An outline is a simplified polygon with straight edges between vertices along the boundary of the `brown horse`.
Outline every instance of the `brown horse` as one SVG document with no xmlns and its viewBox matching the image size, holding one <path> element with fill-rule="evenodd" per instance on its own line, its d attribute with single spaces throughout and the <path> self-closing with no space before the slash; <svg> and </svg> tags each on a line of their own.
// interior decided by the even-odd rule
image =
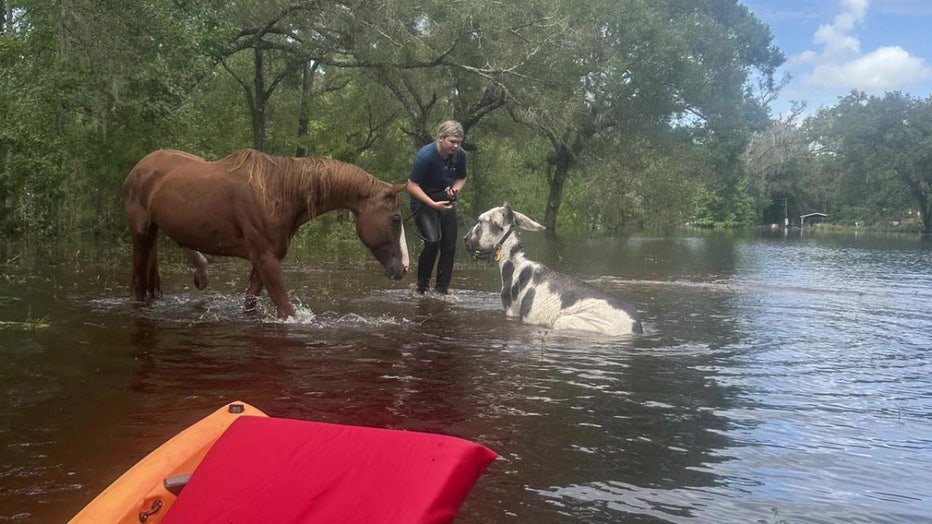
<svg viewBox="0 0 932 524">
<path fill-rule="evenodd" d="M 157 239 L 159 229 L 186 249 L 195 267 L 195 285 L 200 289 L 206 287 L 207 260 L 201 253 L 244 258 L 253 263 L 245 303 L 246 310 L 253 310 L 264 285 L 281 318 L 292 316 L 296 312 L 287 295 L 281 265 L 291 239 L 301 225 L 321 214 L 336 209 L 349 209 L 355 215 L 357 235 L 383 265 L 387 278 L 400 279 L 408 266 L 408 255 L 405 243 L 398 194 L 405 184 L 392 185 L 380 180 L 354 165 L 324 158 L 296 158 L 276 157 L 246 148 L 214 162 L 178 150 L 158 150 L 146 156 L 129 173 L 123 187 L 125 209 L 133 242 L 133 265 L 132 286 L 135 299 L 140 301 L 161 295 L 157 256 Z"/>
</svg>

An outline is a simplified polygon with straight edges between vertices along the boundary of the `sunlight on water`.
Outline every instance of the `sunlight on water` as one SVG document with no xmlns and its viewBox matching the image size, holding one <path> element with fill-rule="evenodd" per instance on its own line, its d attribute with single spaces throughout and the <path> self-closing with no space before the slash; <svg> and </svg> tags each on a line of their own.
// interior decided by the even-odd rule
<svg viewBox="0 0 932 524">
<path fill-rule="evenodd" d="M 501 454 L 470 495 L 457 522 L 611 523 L 620 522 L 759 522 L 772 523 L 923 522 L 932 512 L 932 247 L 916 240 L 797 236 L 769 238 L 607 239 L 557 240 L 555 246 L 529 247 L 557 268 L 624 297 L 642 312 L 645 335 L 615 338 L 579 332 L 557 332 L 504 317 L 497 271 L 484 264 L 458 261 L 452 297 L 413 295 L 410 282 L 389 282 L 373 261 L 321 269 L 312 263 L 294 264 L 287 277 L 296 317 L 280 321 L 265 295 L 257 313 L 243 313 L 242 265 L 212 272 L 218 287 L 202 292 L 192 289 L 187 268 L 163 272 L 165 296 L 141 306 L 128 298 L 125 286 L 100 286 L 101 276 L 114 274 L 109 258 L 96 265 L 33 267 L 2 280 L 3 321 L 25 323 L 29 317 L 49 323 L 47 329 L 3 329 L 5 366 L 0 367 L 6 411 L 0 421 L 1 466 L 0 520 L 60 522 L 144 453 L 224 400 L 245 399 L 274 415 L 452 434 L 480 441 Z"/>
<path fill-rule="evenodd" d="M 338 326 L 351 326 L 374 327 L 401 325 L 411 322 L 405 318 L 387 314 L 373 315 L 362 315 L 351 312 L 323 311 L 316 312 L 307 307 L 299 305 L 295 305 L 295 315 L 285 319 L 277 319 L 272 308 L 264 301 L 260 301 L 257 311 L 245 313 L 242 308 L 242 297 L 220 294 L 207 294 L 202 296 L 181 295 L 155 300 L 143 305 L 136 304 L 129 299 L 119 298 L 107 298 L 88 300 L 91 305 L 101 311 L 111 311 L 136 306 L 144 316 L 162 321 L 172 321 L 186 323 L 242 322 L 295 325 L 323 328 Z"/>
<path fill-rule="evenodd" d="M 681 295 L 693 293 L 719 294 L 732 311 L 722 316 L 741 338 L 718 346 L 714 361 L 691 366 L 723 389 L 739 392 L 727 408 L 709 406 L 722 427 L 706 429 L 729 442 L 692 468 L 720 479 L 716 489 L 698 486 L 670 489 L 659 486 L 604 481 L 532 490 L 559 506 L 585 503 L 671 521 L 725 522 L 784 519 L 788 522 L 850 522 L 909 521 L 932 514 L 932 505 L 923 486 L 932 485 L 929 463 L 932 428 L 927 416 L 932 406 L 932 359 L 926 350 L 932 343 L 932 310 L 918 304 L 932 305 L 932 277 L 905 270 L 918 262 L 902 253 L 864 253 L 858 250 L 802 249 L 784 250 L 756 245 L 741 254 L 746 269 L 730 279 L 700 283 L 670 282 L 663 284 Z M 650 400 L 640 405 L 682 412 L 682 401 L 660 406 Z M 657 286 L 648 282 L 602 279 L 617 286 Z M 906 485 L 898 481 L 905 472 L 912 480 Z M 746 493 L 733 501 L 731 489 Z M 775 515 L 768 515 L 764 508 L 773 506 Z"/>
</svg>

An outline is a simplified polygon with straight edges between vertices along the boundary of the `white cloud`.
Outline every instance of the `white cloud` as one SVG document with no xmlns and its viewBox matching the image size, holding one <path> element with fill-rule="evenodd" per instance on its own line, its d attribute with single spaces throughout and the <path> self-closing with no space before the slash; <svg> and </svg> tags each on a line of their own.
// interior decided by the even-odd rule
<svg viewBox="0 0 932 524">
<path fill-rule="evenodd" d="M 807 50 L 788 59 L 787 64 L 789 67 L 793 68 L 816 62 L 819 58 L 819 54 L 815 51 Z"/>
<path fill-rule="evenodd" d="M 841 0 L 840 5 L 841 10 L 834 18 L 831 24 L 820 25 L 813 37 L 813 42 L 820 46 L 820 50 L 807 50 L 791 58 L 788 64 L 791 68 L 802 72 L 801 79 L 807 86 L 821 88 L 836 88 L 843 90 L 857 89 L 873 94 L 901 88 L 932 76 L 932 69 L 923 58 L 913 56 L 900 46 L 881 47 L 863 54 L 856 30 L 866 19 L 869 7 L 869 0 Z"/>
<path fill-rule="evenodd" d="M 868 7 L 868 0 L 841 0 L 843 11 L 835 17 L 832 24 L 819 26 L 814 36 L 814 42 L 824 46 L 822 55 L 826 57 L 840 57 L 860 52 L 860 41 L 856 36 L 851 34 L 857 25 L 865 19 Z"/>
<path fill-rule="evenodd" d="M 807 79 L 808 83 L 821 87 L 833 88 L 856 89 L 873 94 L 878 94 L 920 81 L 929 76 L 932 72 L 923 59 L 912 56 L 898 45 L 893 47 L 881 47 L 870 53 L 850 60 L 838 63 L 822 63 L 815 66 Z"/>
</svg>

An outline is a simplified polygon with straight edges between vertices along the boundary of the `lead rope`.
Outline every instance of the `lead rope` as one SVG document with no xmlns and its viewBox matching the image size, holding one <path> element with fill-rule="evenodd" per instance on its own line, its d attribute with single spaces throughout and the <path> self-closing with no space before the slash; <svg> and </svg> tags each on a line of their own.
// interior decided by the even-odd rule
<svg viewBox="0 0 932 524">
<path fill-rule="evenodd" d="M 457 166 L 457 159 L 459 147 L 453 150 L 449 158 L 443 161 L 444 166 L 449 170 L 453 172 L 455 178 Z M 425 207 L 430 207 L 425 204 L 417 209 L 419 210 L 413 212 L 402 220 L 406 222 L 418 214 Z M 448 198 L 448 201 L 452 203 L 457 200 L 456 194 L 452 198 Z"/>
<path fill-rule="evenodd" d="M 507 238 L 512 234 L 515 228 L 514 223 L 505 233 L 496 245 L 494 249 L 494 257 L 491 258 L 490 258 L 489 262 L 491 265 L 493 258 L 496 263 L 501 259 L 501 253 L 502 247 Z"/>
<path fill-rule="evenodd" d="M 414 217 L 422 210 L 429 207 L 426 203 L 421 202 L 422 205 L 415 211 L 403 219 L 404 223 L 408 221 Z M 456 202 L 457 197 L 455 195 L 447 200 L 451 203 Z"/>
</svg>

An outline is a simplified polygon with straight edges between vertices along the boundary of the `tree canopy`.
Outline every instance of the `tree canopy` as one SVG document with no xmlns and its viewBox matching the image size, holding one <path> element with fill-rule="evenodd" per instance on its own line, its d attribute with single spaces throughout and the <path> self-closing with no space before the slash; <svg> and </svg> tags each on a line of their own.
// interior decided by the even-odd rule
<svg viewBox="0 0 932 524">
<path fill-rule="evenodd" d="M 174 146 L 212 159 L 246 146 L 281 155 L 321 155 L 353 162 L 388 181 L 403 181 L 416 148 L 432 139 L 438 123 L 451 117 L 463 121 L 471 163 L 465 211 L 473 215 L 506 199 L 556 229 L 666 228 L 689 223 L 712 226 L 758 223 L 774 194 L 782 193 L 799 205 L 829 207 L 843 201 L 839 189 L 854 174 L 838 174 L 841 159 L 871 175 L 858 188 L 876 180 L 895 180 L 902 191 L 891 191 L 884 203 L 891 207 L 905 195 L 928 216 L 928 175 L 921 172 L 929 147 L 904 156 L 902 147 L 922 145 L 929 105 L 900 94 L 881 99 L 853 98 L 805 125 L 771 122 L 764 94 L 779 90 L 773 74 L 784 59 L 766 26 L 737 0 L 529 0 L 519 3 L 494 1 L 362 0 L 138 0 L 1 0 L 0 5 L 0 229 L 6 233 L 123 230 L 120 184 L 133 163 L 153 149 Z M 883 133 L 873 126 L 882 114 L 889 120 Z M 912 123 L 908 129 L 897 128 L 895 114 Z M 886 149 L 863 155 L 869 143 Z M 877 107 L 869 116 L 856 108 Z"/>
<path fill-rule="evenodd" d="M 756 194 L 765 209 L 776 200 L 791 202 L 794 213 L 827 212 L 837 223 L 864 226 L 871 225 L 885 227 L 904 224 L 917 231 L 932 234 L 932 98 L 918 99 L 902 92 L 890 92 L 878 97 L 859 92 L 852 92 L 832 107 L 824 108 L 802 121 L 798 121 L 798 114 L 755 135 L 746 153 L 746 161 Z"/>
</svg>

